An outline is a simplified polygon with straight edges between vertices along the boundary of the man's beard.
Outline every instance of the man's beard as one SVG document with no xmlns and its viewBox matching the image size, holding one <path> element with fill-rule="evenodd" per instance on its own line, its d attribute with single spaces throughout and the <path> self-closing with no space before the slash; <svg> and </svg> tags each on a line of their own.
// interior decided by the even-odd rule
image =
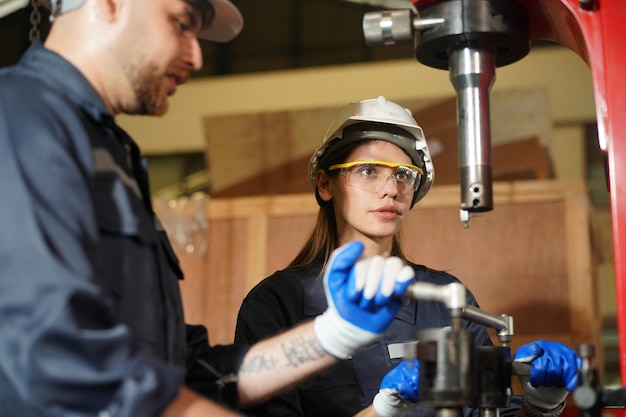
<svg viewBox="0 0 626 417">
<path fill-rule="evenodd" d="M 161 116 L 167 112 L 168 108 L 168 97 L 166 87 L 163 83 L 163 76 L 158 73 L 156 66 L 152 66 L 146 68 L 136 76 L 133 83 L 133 87 L 136 97 L 136 114 L 157 116 Z"/>
</svg>

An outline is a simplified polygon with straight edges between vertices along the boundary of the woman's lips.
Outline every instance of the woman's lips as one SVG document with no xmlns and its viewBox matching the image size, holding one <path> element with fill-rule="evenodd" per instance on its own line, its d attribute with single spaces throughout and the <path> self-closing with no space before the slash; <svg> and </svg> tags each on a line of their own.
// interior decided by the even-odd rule
<svg viewBox="0 0 626 417">
<path fill-rule="evenodd" d="M 385 206 L 377 209 L 372 212 L 379 217 L 386 219 L 394 219 L 399 216 L 399 212 L 395 207 L 391 206 Z"/>
</svg>

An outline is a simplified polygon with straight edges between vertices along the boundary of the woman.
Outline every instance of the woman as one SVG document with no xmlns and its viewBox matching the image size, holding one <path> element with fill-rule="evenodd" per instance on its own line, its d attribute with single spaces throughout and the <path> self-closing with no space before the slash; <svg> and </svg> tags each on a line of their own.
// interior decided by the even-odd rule
<svg viewBox="0 0 626 417">
<path fill-rule="evenodd" d="M 310 160 L 309 175 L 320 208 L 315 227 L 307 242 L 287 268 L 268 277 L 251 290 L 244 300 L 239 313 L 235 338 L 235 343 L 253 343 L 321 313 L 327 308 L 321 278 L 328 258 L 333 250 L 347 241 L 360 240 L 365 244 L 365 256 L 398 256 L 413 267 L 418 281 L 440 284 L 459 282 L 454 276 L 411 263 L 402 250 L 399 237 L 404 220 L 415 203 L 426 195 L 434 179 L 433 166 L 423 133 L 409 111 L 383 97 L 350 104 L 338 115 L 327 131 L 323 143 Z M 450 318 L 445 306 L 438 302 L 407 300 L 389 328 L 377 343 L 360 351 L 350 359 L 346 359 L 318 377 L 254 410 L 247 410 L 249 415 L 293 416 L 351 416 L 371 404 L 385 374 L 401 361 L 416 339 L 420 329 L 450 327 Z M 484 327 L 471 323 L 463 323 L 475 332 L 476 344 L 491 344 Z M 434 416 L 434 410 L 417 406 L 406 415 Z M 468 292 L 468 303 L 476 305 L 473 295 Z M 298 365 L 299 357 L 294 357 L 294 366 Z"/>
</svg>

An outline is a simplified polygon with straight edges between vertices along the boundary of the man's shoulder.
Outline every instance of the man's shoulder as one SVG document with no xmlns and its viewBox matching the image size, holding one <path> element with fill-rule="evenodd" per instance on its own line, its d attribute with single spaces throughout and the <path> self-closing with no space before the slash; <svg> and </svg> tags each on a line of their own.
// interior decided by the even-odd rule
<svg viewBox="0 0 626 417">
<path fill-rule="evenodd" d="M 25 114 L 31 115 L 44 112 L 50 115 L 60 111 L 68 104 L 61 89 L 53 86 L 38 77 L 34 77 L 24 71 L 20 71 L 19 67 L 11 68 L 0 70 L 0 100 L 3 106 L 3 112 Z"/>
<path fill-rule="evenodd" d="M 35 78 L 20 70 L 19 66 L 0 69 L 0 96 L 9 97 L 18 101 L 24 101 L 30 99 L 35 96 L 45 96 L 51 94 L 47 91 L 49 88 L 41 79 Z"/>
</svg>

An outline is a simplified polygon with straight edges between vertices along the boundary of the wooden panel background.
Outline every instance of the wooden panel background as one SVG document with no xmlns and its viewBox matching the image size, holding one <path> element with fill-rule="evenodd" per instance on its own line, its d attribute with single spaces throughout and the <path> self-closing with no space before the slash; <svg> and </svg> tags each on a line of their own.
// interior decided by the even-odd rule
<svg viewBox="0 0 626 417">
<path fill-rule="evenodd" d="M 513 315 L 515 332 L 513 348 L 534 339 L 545 338 L 561 341 L 573 347 L 580 343 L 592 343 L 600 347 L 600 322 L 590 236 L 589 209 L 586 191 L 581 181 L 550 181 L 494 182 L 494 210 L 471 220 L 469 228 L 464 229 L 458 218 L 459 196 L 458 186 L 438 186 L 412 210 L 407 219 L 403 237 L 406 250 L 412 260 L 435 269 L 446 270 L 461 279 L 475 295 L 483 309 L 495 314 Z M 180 258 L 187 278 L 181 284 L 188 322 L 203 323 L 209 327 L 212 343 L 232 343 L 236 315 L 241 301 L 249 289 L 261 279 L 287 264 L 305 241 L 314 223 L 318 207 L 311 193 L 265 197 L 254 197 L 210 200 L 207 207 L 210 238 L 208 251 L 202 259 Z M 596 348 L 598 363 L 602 363 L 601 348 Z"/>
<path fill-rule="evenodd" d="M 321 144 L 326 128 L 343 107 L 277 111 L 273 112 L 208 117 L 203 120 L 206 139 L 206 158 L 211 180 L 211 194 L 229 198 L 264 194 L 305 193 L 311 191 L 307 179 L 308 161 L 314 150 Z M 494 92 L 490 95 L 491 127 L 491 137 L 493 148 L 494 179 L 511 180 L 546 179 L 548 173 L 538 172 L 537 166 L 542 167 L 552 146 L 552 125 L 547 91 L 541 87 L 529 89 Z M 437 184 L 448 184 L 459 181 L 456 95 L 448 98 L 430 102 L 419 100 L 406 100 L 398 103 L 410 110 L 424 131 L 437 173 Z M 512 158 L 501 151 L 502 145 L 520 142 Z M 535 171 L 533 175 L 520 175 L 519 169 Z M 536 142 L 527 143 L 532 137 Z M 512 169 L 517 176 L 510 175 Z"/>
</svg>

